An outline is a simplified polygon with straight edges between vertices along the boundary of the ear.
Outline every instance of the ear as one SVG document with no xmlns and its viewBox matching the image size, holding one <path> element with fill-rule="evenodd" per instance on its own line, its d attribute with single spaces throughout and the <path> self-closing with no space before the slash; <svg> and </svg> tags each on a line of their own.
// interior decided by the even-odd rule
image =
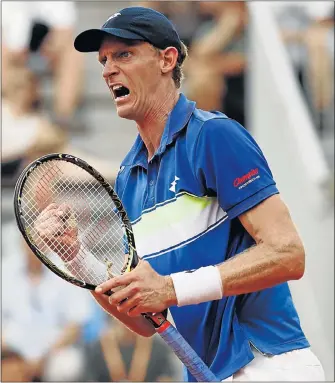
<svg viewBox="0 0 335 383">
<path fill-rule="evenodd" d="M 178 57 L 178 50 L 174 47 L 168 47 L 161 51 L 162 58 L 161 63 L 161 69 L 162 73 L 167 73 L 173 71 L 176 65 Z"/>
</svg>

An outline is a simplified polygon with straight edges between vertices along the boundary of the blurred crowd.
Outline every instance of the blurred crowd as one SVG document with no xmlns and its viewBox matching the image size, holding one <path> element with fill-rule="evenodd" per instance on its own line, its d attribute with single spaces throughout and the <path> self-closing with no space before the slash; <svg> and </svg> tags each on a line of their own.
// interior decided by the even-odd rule
<svg viewBox="0 0 335 383">
<path fill-rule="evenodd" d="M 2 53 L 2 131 L 3 135 L 2 156 L 2 171 L 4 176 L 15 174 L 16 169 L 21 167 L 23 161 L 28 161 L 41 154 L 59 149 L 66 143 L 69 126 L 75 115 L 82 94 L 80 88 L 83 72 L 83 57 L 75 51 L 72 44 L 76 12 L 75 4 L 63 2 L 3 2 L 2 7 L 2 32 L 3 36 Z M 41 85 L 46 76 L 51 81 L 52 97 L 52 106 L 47 114 L 41 92 Z"/>
<path fill-rule="evenodd" d="M 159 338 L 148 339 L 138 337 L 113 320 L 96 305 L 88 292 L 67 284 L 54 275 L 37 261 L 20 237 L 14 223 L 10 222 L 2 231 L 2 279 L 2 381 L 169 381 L 180 380 L 180 365 Z M 71 138 L 74 134 L 85 134 L 86 129 L 91 129 L 80 116 L 85 94 L 82 85 L 86 77 L 85 57 L 73 49 L 73 38 L 80 22 L 80 30 L 86 28 L 80 19 L 80 3 L 68 2 L 4 2 L 2 6 L 2 155 L 1 167 L 3 187 L 11 188 L 20 172 L 26 164 L 41 155 L 59 151 L 77 154 L 98 167 L 108 178 L 108 163 L 97 155 L 93 156 L 72 145 Z M 189 57 L 185 65 L 185 80 L 181 89 L 190 98 L 196 101 L 199 108 L 222 111 L 248 128 L 246 113 L 246 78 L 248 74 L 248 8 L 245 2 L 150 1 L 138 3 L 159 10 L 171 19 L 189 50 Z M 295 74 L 320 139 L 333 158 L 334 120 L 334 2 L 294 2 L 273 2 L 273 10 Z M 122 7 L 135 3 L 123 1 Z M 110 15 L 115 11 L 115 5 L 111 5 Z"/>
<path fill-rule="evenodd" d="M 24 163 L 44 153 L 69 150 L 72 154 L 79 149 L 69 146 L 71 135 L 76 131 L 85 130 L 85 122 L 80 119 L 80 110 L 85 94 L 82 87 L 86 77 L 84 56 L 73 49 L 73 38 L 79 23 L 78 3 L 70 2 L 4 2 L 3 4 L 2 20 L 3 43 L 2 48 L 2 131 L 3 140 L 2 151 L 2 169 L 4 181 L 10 183 Z M 132 3 L 152 7 L 167 15 L 174 23 L 182 39 L 189 48 L 189 58 L 186 62 L 183 90 L 190 98 L 195 100 L 199 108 L 222 111 L 248 128 L 245 112 L 245 91 L 248 68 L 248 14 L 247 3 L 241 1 L 203 2 L 150 1 Z M 286 46 L 298 81 L 320 137 L 331 135 L 333 130 L 334 76 L 334 3 L 330 1 L 300 2 L 272 2 L 281 35 Z M 132 5 L 130 1 L 122 5 Z M 109 168 L 105 163 L 104 170 Z"/>
<path fill-rule="evenodd" d="M 180 365 L 160 337 L 144 338 L 137 335 L 109 316 L 97 305 L 89 292 L 67 283 L 48 270 L 37 258 L 26 244 L 14 225 L 3 226 L 2 266 L 2 344 L 1 348 L 2 368 L 2 382 L 32 381 L 39 382 L 75 382 L 79 381 L 94 382 L 123 381 L 171 381 L 180 380 Z"/>
<path fill-rule="evenodd" d="M 13 185 L 18 175 L 25 165 L 43 154 L 54 152 L 67 152 L 84 158 L 104 171 L 107 178 L 110 172 L 107 165 L 97 158 L 92 158 L 71 145 L 71 136 L 75 133 L 85 133 L 85 122 L 79 117 L 84 96 L 83 87 L 85 75 L 84 56 L 74 49 L 73 44 L 78 18 L 78 10 L 75 2 L 49 1 L 15 2 L 3 1 L 2 6 L 2 122 L 2 181 L 4 185 Z"/>
<path fill-rule="evenodd" d="M 287 49 L 297 81 L 300 86 L 301 90 L 326 156 L 329 165 L 332 171 L 334 170 L 334 20 L 335 14 L 333 1 L 313 1 L 307 2 L 287 1 L 273 2 L 273 8 L 281 35 Z"/>
</svg>

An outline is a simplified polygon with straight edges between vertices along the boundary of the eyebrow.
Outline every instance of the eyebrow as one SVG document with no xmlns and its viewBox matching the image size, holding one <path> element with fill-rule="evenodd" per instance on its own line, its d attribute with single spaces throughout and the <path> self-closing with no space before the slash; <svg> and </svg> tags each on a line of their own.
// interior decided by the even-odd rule
<svg viewBox="0 0 335 383">
<path fill-rule="evenodd" d="M 127 43 L 121 42 L 122 46 L 118 48 L 117 47 L 113 53 L 112 51 L 112 55 L 114 55 L 116 52 L 121 50 L 135 48 L 135 47 L 144 43 L 146 43 L 146 41 L 138 40 L 131 40 Z M 100 55 L 98 52 L 98 61 L 101 63 L 102 58 L 106 58 L 106 54 L 104 55 Z M 153 49 L 156 50 L 159 48 L 156 48 L 150 44 Z"/>
<path fill-rule="evenodd" d="M 122 50 L 127 49 L 132 47 L 132 45 L 123 44 L 125 45 L 124 46 L 116 48 L 115 49 L 112 53 L 112 55 L 113 55 L 119 51 Z M 98 58 L 100 62 L 102 57 L 106 57 L 106 54 L 101 54 L 101 56 L 98 52 Z"/>
<path fill-rule="evenodd" d="M 97 56 L 99 57 L 97 57 L 99 62 L 101 63 L 103 58 L 107 57 L 104 55 L 100 55 L 99 52 Z"/>
</svg>

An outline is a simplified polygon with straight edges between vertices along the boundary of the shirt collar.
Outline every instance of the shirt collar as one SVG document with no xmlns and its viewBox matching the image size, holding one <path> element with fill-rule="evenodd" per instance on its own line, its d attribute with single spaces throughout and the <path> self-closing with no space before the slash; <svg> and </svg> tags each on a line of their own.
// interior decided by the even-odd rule
<svg viewBox="0 0 335 383">
<path fill-rule="evenodd" d="M 186 126 L 195 108 L 195 102 L 188 100 L 184 94 L 180 93 L 178 101 L 169 115 L 164 129 L 159 147 L 154 156 L 161 154 L 165 151 L 167 145 L 171 144 L 178 135 Z M 147 163 L 148 161 L 146 148 L 139 134 L 138 135 L 133 146 L 121 164 L 121 166 L 141 166 L 147 169 Z"/>
</svg>

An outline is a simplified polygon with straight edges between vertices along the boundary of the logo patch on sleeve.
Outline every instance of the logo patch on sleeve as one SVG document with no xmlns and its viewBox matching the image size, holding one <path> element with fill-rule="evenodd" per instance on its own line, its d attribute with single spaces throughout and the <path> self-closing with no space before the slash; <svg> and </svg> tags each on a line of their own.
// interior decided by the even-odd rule
<svg viewBox="0 0 335 383">
<path fill-rule="evenodd" d="M 246 186 L 257 179 L 261 178 L 260 177 L 258 168 L 254 168 L 256 169 L 251 169 L 249 172 L 240 177 L 235 178 L 234 182 L 233 183 L 234 187 L 240 189 L 244 188 Z"/>
</svg>

